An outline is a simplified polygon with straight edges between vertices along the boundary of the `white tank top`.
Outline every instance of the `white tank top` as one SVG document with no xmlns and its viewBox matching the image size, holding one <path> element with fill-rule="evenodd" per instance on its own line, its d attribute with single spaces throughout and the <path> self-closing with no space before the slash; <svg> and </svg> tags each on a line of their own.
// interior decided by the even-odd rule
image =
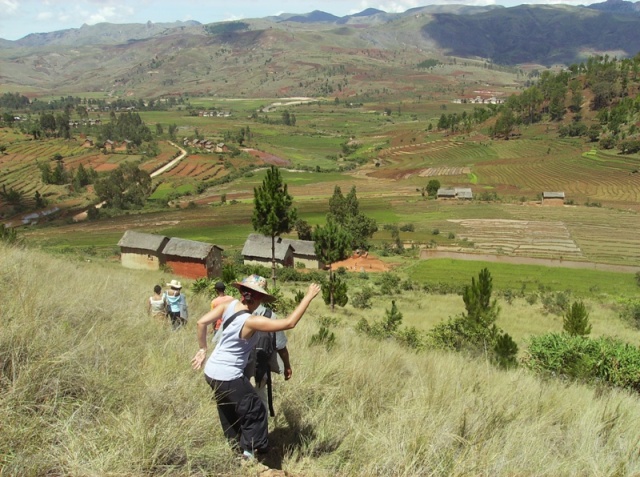
<svg viewBox="0 0 640 477">
<path fill-rule="evenodd" d="M 252 315 L 248 311 L 236 317 L 233 322 L 226 327 L 222 332 L 221 338 L 213 352 L 209 358 L 205 366 L 204 372 L 209 378 L 220 381 L 230 381 L 238 378 L 242 376 L 250 354 L 258 338 L 258 334 L 254 333 L 250 339 L 246 340 L 241 338 L 240 334 L 247 319 Z M 227 307 L 223 316 L 222 328 L 229 317 L 235 313 L 235 309 L 239 301 L 234 299 Z"/>
</svg>

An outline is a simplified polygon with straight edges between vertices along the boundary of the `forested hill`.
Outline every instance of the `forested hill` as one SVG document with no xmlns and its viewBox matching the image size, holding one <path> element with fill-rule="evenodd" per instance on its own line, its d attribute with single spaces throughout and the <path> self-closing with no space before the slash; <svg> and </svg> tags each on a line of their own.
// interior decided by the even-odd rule
<svg viewBox="0 0 640 477">
<path fill-rule="evenodd" d="M 545 120 L 555 123 L 560 137 L 582 137 L 603 149 L 617 148 L 623 154 L 632 154 L 640 152 L 640 132 L 637 127 L 640 122 L 640 53 L 632 59 L 617 60 L 606 57 L 593 57 L 583 63 L 571 65 L 569 69 L 555 74 L 549 71 L 543 72 L 535 84 L 518 95 L 512 95 L 500 110 L 492 130 L 494 136 L 509 137 L 522 125 L 532 124 Z"/>
<path fill-rule="evenodd" d="M 620 57 L 631 56 L 640 50 L 640 15 L 624 16 L 581 7 L 538 5 L 523 5 L 517 7 L 495 10 L 475 15 L 436 14 L 433 21 L 425 25 L 422 30 L 423 34 L 433 39 L 450 54 L 465 57 L 483 57 L 502 64 L 538 63 L 548 65 L 576 62 L 592 53 L 606 53 Z"/>
</svg>

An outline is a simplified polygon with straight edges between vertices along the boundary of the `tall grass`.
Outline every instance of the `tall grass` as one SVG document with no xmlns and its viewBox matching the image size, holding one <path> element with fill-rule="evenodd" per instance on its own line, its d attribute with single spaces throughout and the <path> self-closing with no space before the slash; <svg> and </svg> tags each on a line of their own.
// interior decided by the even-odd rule
<svg viewBox="0 0 640 477">
<path fill-rule="evenodd" d="M 272 450 L 265 463 L 287 470 L 291 475 L 549 475 L 634 475 L 640 473 L 640 408 L 637 394 L 540 379 L 524 370 L 501 372 L 482 360 L 473 362 L 457 355 L 428 352 L 416 354 L 390 341 L 374 341 L 356 334 L 348 319 L 333 325 L 337 340 L 331 351 L 307 344 L 318 329 L 318 318 L 330 313 L 317 299 L 297 329 L 288 333 L 294 374 L 291 381 L 275 380 L 276 418 L 270 422 Z M 0 280 L 4 285 L 0 343 L 0 475 L 255 475 L 255 469 L 241 467 L 224 440 L 210 392 L 200 373 L 191 370 L 188 362 L 197 348 L 194 319 L 207 308 L 207 300 L 189 296 L 192 317 L 185 330 L 173 332 L 154 323 L 144 312 L 144 301 L 153 285 L 168 279 L 160 273 L 114 269 L 95 263 L 65 260 L 29 250 L 0 248 Z M 384 312 L 376 309 L 365 312 L 370 317 Z"/>
</svg>

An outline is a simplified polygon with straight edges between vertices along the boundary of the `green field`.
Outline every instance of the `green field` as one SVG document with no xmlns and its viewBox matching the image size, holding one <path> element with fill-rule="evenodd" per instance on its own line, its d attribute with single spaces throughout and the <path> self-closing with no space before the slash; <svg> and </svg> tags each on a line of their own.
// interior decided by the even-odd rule
<svg viewBox="0 0 640 477">
<path fill-rule="evenodd" d="M 471 262 L 447 259 L 431 259 L 418 261 L 402 269 L 408 276 L 420 283 L 441 283 L 451 285 L 470 282 L 470 277 L 476 276 L 482 268 L 487 268 L 491 273 L 495 289 L 500 290 L 524 291 L 528 293 L 547 289 L 555 291 L 567 291 L 583 297 L 607 296 L 612 297 L 621 296 L 634 297 L 638 295 L 638 287 L 634 274 L 556 267 L 547 267 L 535 265 L 518 265 L 488 262 Z"/>
</svg>

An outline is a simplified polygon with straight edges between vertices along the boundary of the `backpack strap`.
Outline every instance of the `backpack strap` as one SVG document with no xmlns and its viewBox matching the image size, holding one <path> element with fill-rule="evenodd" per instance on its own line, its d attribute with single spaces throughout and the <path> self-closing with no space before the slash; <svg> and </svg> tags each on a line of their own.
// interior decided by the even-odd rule
<svg viewBox="0 0 640 477">
<path fill-rule="evenodd" d="M 226 320 L 223 323 L 222 327 L 222 331 L 224 331 L 237 317 L 242 315 L 246 313 L 249 314 L 249 310 L 240 310 L 232 315 Z"/>
<path fill-rule="evenodd" d="M 275 413 L 273 405 L 272 379 L 270 369 L 266 373 L 266 382 L 268 402 L 268 409 L 271 417 L 275 417 Z M 270 337 L 272 341 L 272 345 L 273 353 L 276 353 L 276 345 L 275 332 L 271 332 Z M 271 318 L 273 314 L 272 310 L 269 308 L 265 308 L 265 312 L 263 316 Z"/>
</svg>

